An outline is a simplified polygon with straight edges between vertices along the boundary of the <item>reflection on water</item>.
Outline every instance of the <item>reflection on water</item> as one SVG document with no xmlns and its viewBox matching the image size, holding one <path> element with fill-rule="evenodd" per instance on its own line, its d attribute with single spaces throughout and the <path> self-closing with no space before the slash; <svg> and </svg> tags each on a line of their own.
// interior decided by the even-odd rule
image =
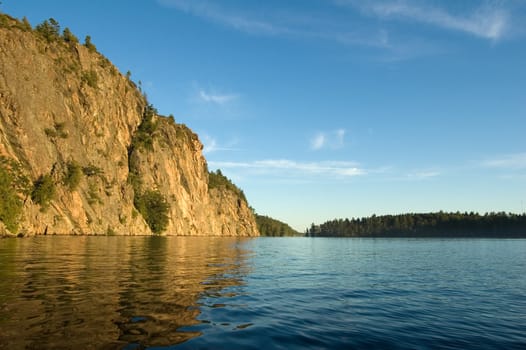
<svg viewBox="0 0 526 350">
<path fill-rule="evenodd" d="M 29 239 L 0 239 L 0 349 L 178 349 L 406 349 L 526 349 L 526 240 L 448 239 L 365 239 L 269 238 L 247 239 L 180 237 L 41 237 Z"/>
<path fill-rule="evenodd" d="M 234 238 L 162 237 L 48 237 L 28 239 L 12 239 L 0 241 L 0 348 L 56 349 L 75 348 L 131 349 L 180 343 L 201 334 L 197 331 L 184 331 L 180 328 L 199 324 L 199 299 L 214 296 L 227 296 L 242 286 L 248 269 L 245 262 L 250 252 L 243 249 L 242 240 Z"/>
</svg>

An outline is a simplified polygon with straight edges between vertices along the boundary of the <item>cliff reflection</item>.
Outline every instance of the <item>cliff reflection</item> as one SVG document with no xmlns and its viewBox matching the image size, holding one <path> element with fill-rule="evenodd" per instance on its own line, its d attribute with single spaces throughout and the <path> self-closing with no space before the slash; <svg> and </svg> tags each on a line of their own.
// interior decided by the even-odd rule
<svg viewBox="0 0 526 350">
<path fill-rule="evenodd" d="M 242 249 L 239 238 L 178 237 L 49 237 L 29 239 L 0 241 L 0 270 L 3 278 L 0 282 L 0 348 L 51 348 L 56 349 L 99 348 L 114 349 L 172 345 L 199 336 L 199 332 L 182 331 L 181 328 L 198 324 L 200 298 L 235 292 L 243 283 L 243 278 L 247 272 L 246 261 L 248 252 Z"/>
</svg>

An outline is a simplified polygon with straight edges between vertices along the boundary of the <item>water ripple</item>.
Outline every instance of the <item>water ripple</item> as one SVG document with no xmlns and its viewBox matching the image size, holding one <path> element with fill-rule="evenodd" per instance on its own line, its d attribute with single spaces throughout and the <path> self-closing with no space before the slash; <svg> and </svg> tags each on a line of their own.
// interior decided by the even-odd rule
<svg viewBox="0 0 526 350">
<path fill-rule="evenodd" d="M 176 237 L 48 237 L 0 241 L 0 349 L 174 349 L 332 349 L 336 348 L 375 349 L 513 349 L 526 348 L 526 240 L 340 239 L 255 239 Z"/>
</svg>

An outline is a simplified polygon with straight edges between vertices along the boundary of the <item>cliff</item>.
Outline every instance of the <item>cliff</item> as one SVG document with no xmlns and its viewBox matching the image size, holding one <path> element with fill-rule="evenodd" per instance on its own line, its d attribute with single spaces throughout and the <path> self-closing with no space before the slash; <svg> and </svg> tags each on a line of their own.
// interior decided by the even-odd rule
<svg viewBox="0 0 526 350">
<path fill-rule="evenodd" d="M 0 230 L 26 234 L 141 234 L 259 236 L 253 213 L 243 196 L 229 186 L 209 186 L 209 174 L 198 137 L 185 126 L 174 122 L 173 118 L 160 116 L 128 77 L 120 74 L 110 61 L 100 54 L 90 42 L 81 45 L 69 31 L 59 34 L 57 22 L 52 21 L 34 29 L 27 23 L 0 14 L 0 194 L 3 200 L 0 204 Z"/>
</svg>

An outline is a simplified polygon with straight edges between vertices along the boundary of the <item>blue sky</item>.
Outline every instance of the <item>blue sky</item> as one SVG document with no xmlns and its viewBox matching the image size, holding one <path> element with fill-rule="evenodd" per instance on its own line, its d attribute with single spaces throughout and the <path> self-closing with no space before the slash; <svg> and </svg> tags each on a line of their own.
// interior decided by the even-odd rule
<svg viewBox="0 0 526 350">
<path fill-rule="evenodd" d="M 19 18 L 26 16 L 34 26 L 51 16 L 81 38 L 89 34 L 97 48 L 124 72 L 131 70 L 134 81 L 140 81 L 149 98 L 162 114 L 173 114 L 177 122 L 186 124 L 199 134 L 211 169 L 220 168 L 243 189 L 255 211 L 286 221 L 299 230 L 328 219 L 404 212 L 453 211 L 523 211 L 526 206 L 526 5 L 524 0 L 467 1 L 409 0 L 265 0 L 216 0 L 118 0 L 64 1 L 3 0 L 1 10 Z"/>
</svg>

